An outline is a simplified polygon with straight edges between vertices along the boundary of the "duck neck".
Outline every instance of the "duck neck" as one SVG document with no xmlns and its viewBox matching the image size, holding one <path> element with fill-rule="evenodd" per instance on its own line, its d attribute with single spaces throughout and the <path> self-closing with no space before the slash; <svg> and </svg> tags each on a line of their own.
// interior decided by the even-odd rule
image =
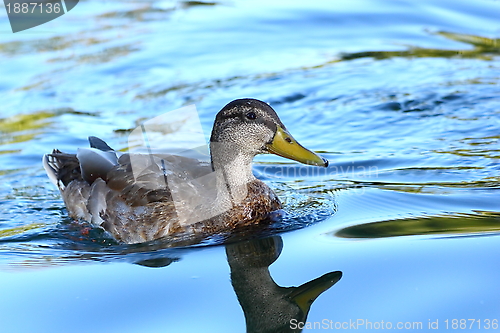
<svg viewBox="0 0 500 333">
<path fill-rule="evenodd" d="M 252 171 L 252 163 L 254 156 L 253 154 L 246 154 L 239 149 L 234 149 L 235 147 L 228 146 L 217 143 L 211 143 L 211 158 L 213 171 L 216 172 L 217 178 L 217 186 L 220 192 L 229 193 L 233 202 L 238 198 L 240 200 L 246 196 L 247 186 L 248 183 L 253 181 L 256 179 Z"/>
</svg>

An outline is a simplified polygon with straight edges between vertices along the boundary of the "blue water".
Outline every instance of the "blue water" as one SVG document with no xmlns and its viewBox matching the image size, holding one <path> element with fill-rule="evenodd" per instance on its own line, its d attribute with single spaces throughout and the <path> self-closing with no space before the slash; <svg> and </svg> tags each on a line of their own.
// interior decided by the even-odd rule
<svg viewBox="0 0 500 333">
<path fill-rule="evenodd" d="M 0 276 L 1 285 L 0 320 L 4 332 L 224 332 L 261 331 L 280 321 L 268 314 L 267 322 L 245 321 L 244 309 L 265 307 L 257 293 L 245 294 L 238 273 L 248 280 L 260 276 L 262 283 L 284 287 L 298 286 L 330 272 L 342 271 L 342 278 L 314 301 L 306 320 L 328 330 L 329 325 L 357 322 L 357 331 L 376 331 L 381 322 L 414 326 L 410 331 L 427 331 L 436 320 L 439 330 L 454 330 L 453 320 L 465 319 L 467 332 L 492 331 L 500 318 L 499 259 L 495 259 L 500 243 L 500 85 L 500 2 L 491 0 L 465 1 L 257 1 L 249 2 L 97 1 L 81 1 L 70 13 L 36 28 L 12 34 L 4 8 L 0 8 Z M 167 248 L 158 244 L 128 246 L 115 243 L 97 230 L 89 231 L 68 217 L 63 201 L 41 167 L 41 156 L 55 148 L 71 153 L 86 145 L 88 135 L 100 136 L 116 149 L 126 149 L 129 132 L 144 121 L 180 107 L 195 104 L 207 138 L 217 111 L 233 98 L 254 97 L 270 103 L 298 142 L 330 159 L 328 169 L 306 168 L 275 156 L 257 157 L 254 171 L 278 192 L 290 217 L 277 229 L 255 234 L 255 239 L 225 245 L 216 237 L 208 245 Z M 276 308 L 284 304 L 271 297 L 267 299 Z M 269 269 L 271 280 L 259 275 Z"/>
</svg>

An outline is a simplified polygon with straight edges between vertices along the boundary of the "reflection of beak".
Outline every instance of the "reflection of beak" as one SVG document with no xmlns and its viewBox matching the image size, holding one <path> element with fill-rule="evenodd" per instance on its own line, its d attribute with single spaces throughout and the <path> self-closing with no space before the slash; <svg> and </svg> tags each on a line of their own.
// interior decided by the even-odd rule
<svg viewBox="0 0 500 333">
<path fill-rule="evenodd" d="M 327 290 L 340 280 L 342 276 L 342 272 L 338 271 L 328 273 L 320 277 L 306 283 L 298 287 L 293 288 L 293 290 L 288 296 L 300 307 L 304 314 L 308 313 L 311 305 L 316 298 L 322 293 Z"/>
<path fill-rule="evenodd" d="M 285 130 L 281 126 L 277 125 L 277 130 L 272 142 L 266 145 L 268 151 L 274 154 L 306 164 L 327 167 L 328 165 L 328 160 L 325 159 L 305 148 L 301 145 Z"/>
</svg>

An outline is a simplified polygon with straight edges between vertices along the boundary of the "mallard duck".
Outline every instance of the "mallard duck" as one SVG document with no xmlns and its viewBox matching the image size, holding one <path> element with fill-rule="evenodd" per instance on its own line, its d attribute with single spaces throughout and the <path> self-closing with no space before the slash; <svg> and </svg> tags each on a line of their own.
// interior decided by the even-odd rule
<svg viewBox="0 0 500 333">
<path fill-rule="evenodd" d="M 202 163 L 187 157 L 171 155 L 131 154 L 117 152 L 99 138 L 89 136 L 90 148 L 79 148 L 77 154 L 67 154 L 56 149 L 43 157 L 43 164 L 51 181 L 59 188 L 69 214 L 72 218 L 84 220 L 109 232 L 117 241 L 130 244 L 145 242 L 165 237 L 187 233 L 208 235 L 218 233 L 230 232 L 241 227 L 255 225 L 269 220 L 269 214 L 282 208 L 282 204 L 276 195 L 266 184 L 255 177 L 252 171 L 252 160 L 258 154 L 271 153 L 306 164 L 327 167 L 328 161 L 302 146 L 292 137 L 275 112 L 267 103 L 254 99 L 238 99 L 227 104 L 216 116 L 210 140 L 210 151 L 211 163 Z"/>
</svg>

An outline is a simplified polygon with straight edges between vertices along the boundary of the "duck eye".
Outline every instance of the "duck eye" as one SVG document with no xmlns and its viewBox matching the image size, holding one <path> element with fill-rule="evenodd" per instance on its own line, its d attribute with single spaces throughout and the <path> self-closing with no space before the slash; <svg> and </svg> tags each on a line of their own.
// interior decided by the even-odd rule
<svg viewBox="0 0 500 333">
<path fill-rule="evenodd" d="M 246 115 L 246 118 L 251 120 L 255 120 L 257 118 L 257 114 L 256 116 L 255 112 L 251 111 L 252 112 L 248 112 Z"/>
</svg>

